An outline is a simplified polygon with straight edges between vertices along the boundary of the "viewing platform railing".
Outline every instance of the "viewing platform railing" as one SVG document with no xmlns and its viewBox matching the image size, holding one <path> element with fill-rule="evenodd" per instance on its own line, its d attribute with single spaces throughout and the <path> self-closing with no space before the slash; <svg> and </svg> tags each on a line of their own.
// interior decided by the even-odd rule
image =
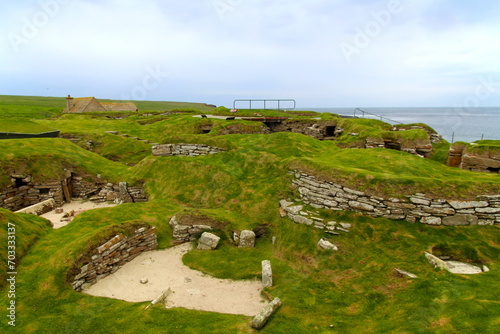
<svg viewBox="0 0 500 334">
<path fill-rule="evenodd" d="M 363 110 L 359 108 L 356 108 L 354 111 L 354 117 L 356 117 L 356 112 L 358 111 L 362 113 L 362 118 L 365 118 L 365 114 L 366 114 L 380 118 L 381 121 L 385 120 L 384 119 L 397 124 L 404 124 L 400 122 L 399 122 L 383 116 L 368 112 Z"/>
</svg>

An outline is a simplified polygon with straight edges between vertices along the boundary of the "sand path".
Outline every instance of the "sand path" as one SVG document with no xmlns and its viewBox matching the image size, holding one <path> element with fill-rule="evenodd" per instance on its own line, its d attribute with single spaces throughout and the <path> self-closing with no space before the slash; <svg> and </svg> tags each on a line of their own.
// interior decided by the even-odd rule
<svg viewBox="0 0 500 334">
<path fill-rule="evenodd" d="M 60 228 L 69 224 L 74 217 L 80 213 L 85 211 L 94 209 L 99 208 L 111 207 L 116 206 L 116 204 L 102 203 L 97 203 L 89 201 L 84 201 L 74 200 L 70 203 L 66 203 L 62 206 L 63 210 L 63 213 L 58 214 L 53 210 L 40 216 L 47 219 L 53 223 L 53 228 L 56 229 Z M 68 212 L 74 211 L 74 216 L 65 221 L 61 221 L 65 213 L 70 213 Z"/>
<path fill-rule="evenodd" d="M 250 316 L 255 316 L 267 303 L 261 298 L 262 284 L 258 281 L 236 281 L 213 278 L 198 271 L 189 268 L 182 263 L 182 256 L 191 249 L 192 245 L 188 243 L 164 250 L 145 252 L 124 266 L 115 273 L 101 280 L 86 290 L 85 293 L 96 296 L 106 297 L 133 302 L 151 301 L 160 295 L 162 291 L 170 288 L 173 292 L 167 297 L 166 308 L 182 307 L 189 309 Z M 148 278 L 148 283 L 142 285 L 139 280 Z"/>
</svg>

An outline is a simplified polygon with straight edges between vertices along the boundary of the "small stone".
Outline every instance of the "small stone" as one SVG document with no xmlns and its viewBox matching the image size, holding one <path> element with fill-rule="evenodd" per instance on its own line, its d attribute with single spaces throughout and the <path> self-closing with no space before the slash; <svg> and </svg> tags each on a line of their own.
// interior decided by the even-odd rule
<svg viewBox="0 0 500 334">
<path fill-rule="evenodd" d="M 60 214 L 64 212 L 63 208 L 56 208 L 55 211 L 56 214 Z"/>
<path fill-rule="evenodd" d="M 279 209 L 280 213 L 280 217 L 282 218 L 286 217 L 287 214 L 285 210 L 281 207 Z"/>
<path fill-rule="evenodd" d="M 192 281 L 192 279 L 187 277 L 185 277 L 184 280 L 185 283 L 191 283 Z"/>
<path fill-rule="evenodd" d="M 273 236 L 272 239 L 272 244 L 275 245 L 276 241 L 276 236 Z"/>
<path fill-rule="evenodd" d="M 325 238 L 323 238 L 318 242 L 318 246 L 325 250 L 333 250 L 337 251 L 338 250 L 337 246 L 336 246 L 329 241 Z"/>
<path fill-rule="evenodd" d="M 340 223 L 340 226 L 345 229 L 349 229 L 353 226 L 351 224 L 347 223 Z"/>
<path fill-rule="evenodd" d="M 393 269 L 401 275 L 406 276 L 410 278 L 419 278 L 414 274 L 410 273 L 396 268 Z"/>
<path fill-rule="evenodd" d="M 490 271 L 489 267 L 488 267 L 485 265 L 482 266 L 482 271 L 485 272 L 489 272 Z"/>
<path fill-rule="evenodd" d="M 146 278 L 142 278 L 141 280 L 140 278 L 140 283 L 143 284 L 147 284 L 148 283 L 148 279 Z"/>
</svg>

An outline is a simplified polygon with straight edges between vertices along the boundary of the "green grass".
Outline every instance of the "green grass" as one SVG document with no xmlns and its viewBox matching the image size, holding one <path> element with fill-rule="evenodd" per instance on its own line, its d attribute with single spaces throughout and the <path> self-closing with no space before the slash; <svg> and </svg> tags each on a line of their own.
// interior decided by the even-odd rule
<svg viewBox="0 0 500 334">
<path fill-rule="evenodd" d="M 6 285 L 6 272 L 17 271 L 13 268 L 8 269 L 11 265 L 16 268 L 20 261 L 27 253 L 31 246 L 41 237 L 50 231 L 52 226 L 49 221 L 29 214 L 16 214 L 4 209 L 0 209 L 0 238 L 2 247 L 0 250 L 0 255 L 2 259 L 0 266 L 0 289 Z M 15 251 L 15 257 L 11 259 L 7 256 L 12 254 L 7 251 Z M 14 246 L 14 249 L 8 249 L 8 246 Z M 8 262 L 9 259 L 13 262 Z"/>
<path fill-rule="evenodd" d="M 22 173 L 32 175 L 35 182 L 43 182 L 49 180 L 60 180 L 60 176 L 65 174 L 65 170 L 70 170 L 90 173 L 94 175 L 101 174 L 112 183 L 121 180 L 126 172 L 127 168 L 121 164 L 115 163 L 96 154 L 86 151 L 64 139 L 40 138 L 36 139 L 12 140 L 0 140 L 0 167 L 3 171 L 0 175 L 0 184 L 4 187 L 10 183 L 10 175 Z"/>
<path fill-rule="evenodd" d="M 52 127 L 37 123 L 29 120 L 25 118 L 0 118 L 0 132 L 19 133 L 30 133 L 28 134 L 36 133 L 40 133 L 52 131 L 57 130 Z"/>
<path fill-rule="evenodd" d="M 431 160 L 439 162 L 446 165 L 448 160 L 448 153 L 450 149 L 451 145 L 450 143 L 445 140 L 441 140 L 440 142 L 436 143 L 433 144 L 433 152 L 430 157 Z"/>
<path fill-rule="evenodd" d="M 449 144 L 443 141 L 435 146 L 436 152 L 431 161 L 397 151 L 382 149 L 342 149 L 334 142 L 323 142 L 295 133 L 220 135 L 221 130 L 232 124 L 251 129 L 262 126 L 257 123 L 195 118 L 192 111 L 184 114 L 143 116 L 137 112 L 124 119 L 112 119 L 103 114 L 63 115 L 53 119 L 25 119 L 26 128 L 54 128 L 83 139 L 78 146 L 63 139 L 0 140 L 0 185 L 8 185 L 11 173 L 33 174 L 35 180 L 55 179 L 66 169 L 100 175 L 110 182 L 144 183 L 150 202 L 88 211 L 75 218 L 72 223 L 58 230 L 47 230 L 44 220 L 34 216 L 14 215 L 0 209 L 0 219 L 17 219 L 23 259 L 19 264 L 16 298 L 18 316 L 15 330 L 2 323 L 2 332 L 47 333 L 254 333 L 249 326 L 252 317 L 229 315 L 180 309 L 163 309 L 158 305 L 143 312 L 146 303 L 132 303 L 75 293 L 66 280 L 67 274 L 87 249 L 119 230 L 135 224 L 156 225 L 160 249 L 172 246 L 172 232 L 168 222 L 176 214 L 196 213 L 224 223 L 224 229 L 214 231 L 222 237 L 220 248 L 212 252 L 191 251 L 182 259 L 188 265 L 216 277 L 235 279 L 260 279 L 262 260 L 272 260 L 275 286 L 266 289 L 264 296 L 281 298 L 284 305 L 261 332 L 272 333 L 494 333 L 500 332 L 500 276 L 498 272 L 500 237 L 498 226 L 452 227 L 435 227 L 320 210 L 317 215 L 326 219 L 353 223 L 351 233 L 333 237 L 315 228 L 299 225 L 279 217 L 278 202 L 284 198 L 292 199 L 300 196 L 291 185 L 290 169 L 298 168 L 310 174 L 370 193 L 396 197 L 421 192 L 440 198 L 474 198 L 478 194 L 497 194 L 500 189 L 500 176 L 448 168 L 443 163 Z M 390 134 L 388 124 L 366 119 L 343 120 L 331 115 L 319 115 L 322 119 L 335 120 L 345 129 L 344 143 L 353 144 L 360 139 L 346 133 L 357 132 L 359 137 L 395 135 L 401 140 L 420 140 L 424 130 L 410 130 Z M 226 148 L 227 152 L 201 157 L 153 157 L 149 145 L 131 139 L 108 134 L 104 131 L 114 131 L 158 143 L 200 143 Z M 489 266 L 491 272 L 473 276 L 454 275 L 430 267 L 422 254 L 431 250 Z M 256 249 L 237 249 L 230 239 L 232 231 L 255 228 L 261 225 L 268 226 L 269 236 L 257 240 Z M 57 100 L 19 98 L 19 102 L 55 109 Z M 340 247 L 338 252 L 321 251 L 315 244 L 324 236 Z M 412 280 L 394 275 L 393 267 L 416 273 L 420 278 Z M 209 134 L 202 134 L 201 128 L 208 125 L 214 128 Z M 5 289 L 0 296 L 0 305 L 7 305 Z M 14 97 L 4 103 L 16 106 Z M 275 246 L 271 242 L 271 236 L 278 237 Z M 0 124 L 9 122 L 0 116 Z"/>
</svg>

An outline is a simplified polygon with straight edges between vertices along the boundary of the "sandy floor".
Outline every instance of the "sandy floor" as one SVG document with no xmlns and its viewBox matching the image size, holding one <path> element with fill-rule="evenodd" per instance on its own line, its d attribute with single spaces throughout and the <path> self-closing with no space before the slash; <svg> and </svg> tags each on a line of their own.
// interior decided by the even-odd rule
<svg viewBox="0 0 500 334">
<path fill-rule="evenodd" d="M 51 221 L 53 224 L 54 229 L 60 228 L 70 223 L 73 218 L 80 213 L 89 210 L 99 208 L 111 207 L 116 206 L 116 204 L 100 203 L 96 203 L 89 201 L 73 201 L 70 203 L 65 203 L 62 208 L 63 208 L 64 212 L 57 215 L 54 210 L 40 216 Z M 73 210 L 74 215 L 67 218 L 63 218 L 65 213 L 69 213 Z"/>
<path fill-rule="evenodd" d="M 192 244 L 183 244 L 166 250 L 145 252 L 132 261 L 126 264 L 114 274 L 109 276 L 87 289 L 85 293 L 96 296 L 106 297 L 133 302 L 151 301 L 160 295 L 162 291 L 170 288 L 173 292 L 167 297 L 166 308 L 181 307 L 190 309 L 232 314 L 240 314 L 254 317 L 267 303 L 261 298 L 262 285 L 260 281 L 233 281 L 213 278 L 186 266 L 182 263 L 182 256 L 191 249 Z M 144 284 L 139 283 L 141 279 L 148 279 L 148 283 Z"/>
</svg>

